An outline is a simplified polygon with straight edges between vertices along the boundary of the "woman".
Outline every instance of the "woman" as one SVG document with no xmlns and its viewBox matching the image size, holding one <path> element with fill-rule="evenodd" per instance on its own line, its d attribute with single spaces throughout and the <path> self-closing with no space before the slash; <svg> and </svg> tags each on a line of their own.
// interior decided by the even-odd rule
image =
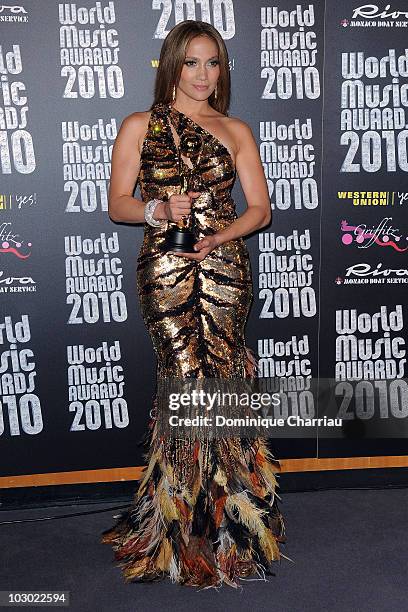
<svg viewBox="0 0 408 612">
<path fill-rule="evenodd" d="M 270 223 L 270 201 L 256 142 L 246 122 L 227 116 L 230 93 L 228 55 L 222 38 L 213 26 L 199 21 L 184 21 L 172 29 L 163 44 L 156 81 L 154 102 L 148 112 L 135 112 L 124 120 L 114 145 L 108 210 L 112 220 L 144 224 L 144 239 L 138 259 L 137 282 L 142 315 L 149 331 L 158 361 L 158 376 L 179 378 L 254 378 L 257 364 L 251 351 L 245 346 L 244 328 L 253 297 L 249 255 L 242 237 Z M 240 439 L 229 437 L 211 440 L 157 436 L 157 415 L 152 416 L 148 465 L 139 484 L 132 507 L 120 516 L 117 524 L 104 533 L 102 542 L 112 544 L 126 581 L 148 581 L 168 576 L 176 583 L 198 586 L 237 585 L 237 579 L 257 574 L 263 578 L 273 560 L 281 559 L 278 543 L 284 541 L 284 524 L 277 505 L 276 479 L 279 463 L 272 457 L 263 439 Z M 164 251 L 167 230 L 190 219 L 195 236 L 194 252 Z M 237 172 L 247 201 L 247 210 L 238 218 L 231 193 Z M 139 181 L 142 200 L 132 197 L 135 181 Z M 187 176 L 194 177 L 182 194 L 182 182 Z"/>
</svg>

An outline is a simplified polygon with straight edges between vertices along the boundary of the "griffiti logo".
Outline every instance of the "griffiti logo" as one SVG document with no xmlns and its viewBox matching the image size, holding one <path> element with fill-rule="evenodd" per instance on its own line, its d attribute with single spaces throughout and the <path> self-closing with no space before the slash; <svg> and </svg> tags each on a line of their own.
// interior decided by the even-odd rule
<svg viewBox="0 0 408 612">
<path fill-rule="evenodd" d="M 399 229 L 394 227 L 391 222 L 393 217 L 385 217 L 375 226 L 367 226 L 367 224 L 360 224 L 356 226 L 348 223 L 346 220 L 342 220 L 340 225 L 342 233 L 341 239 L 343 244 L 348 246 L 355 242 L 359 248 L 368 248 L 377 245 L 381 247 L 389 247 L 400 253 L 402 253 L 408 250 L 408 246 L 399 246 L 403 239 L 407 244 L 408 236 L 403 237 Z"/>
<path fill-rule="evenodd" d="M 20 259 L 27 259 L 31 254 L 32 242 L 24 242 L 21 238 L 19 234 L 14 234 L 11 230 L 11 223 L 2 223 L 0 226 L 0 253 L 8 253 L 14 255 Z"/>
</svg>

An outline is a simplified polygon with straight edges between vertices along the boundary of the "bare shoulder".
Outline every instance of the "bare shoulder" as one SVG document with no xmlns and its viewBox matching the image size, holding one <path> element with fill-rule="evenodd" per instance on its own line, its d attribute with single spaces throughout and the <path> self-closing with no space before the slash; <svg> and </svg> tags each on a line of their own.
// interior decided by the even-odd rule
<svg viewBox="0 0 408 612">
<path fill-rule="evenodd" d="M 143 111 L 139 112 L 134 112 L 123 119 L 122 123 L 131 129 L 135 130 L 139 129 L 145 125 L 147 126 L 152 111 Z"/>
<path fill-rule="evenodd" d="M 236 130 L 243 134 L 252 134 L 252 131 L 249 125 L 245 122 L 237 117 L 233 117 L 229 116 L 227 118 L 226 116 L 227 123 L 228 121 L 227 125 L 230 126 L 231 130 Z"/>
<path fill-rule="evenodd" d="M 255 139 L 251 127 L 247 123 L 237 117 L 227 116 L 229 117 L 225 117 L 226 121 L 226 125 L 230 132 L 230 133 L 234 140 L 236 146 L 236 150 L 238 150 L 249 143 L 253 143 Z"/>
<path fill-rule="evenodd" d="M 148 129 L 149 121 L 152 111 L 147 111 L 135 112 L 125 117 L 122 122 L 120 129 L 122 133 L 125 132 L 126 137 L 130 139 L 134 143 L 136 142 L 140 153 L 144 138 Z"/>
</svg>

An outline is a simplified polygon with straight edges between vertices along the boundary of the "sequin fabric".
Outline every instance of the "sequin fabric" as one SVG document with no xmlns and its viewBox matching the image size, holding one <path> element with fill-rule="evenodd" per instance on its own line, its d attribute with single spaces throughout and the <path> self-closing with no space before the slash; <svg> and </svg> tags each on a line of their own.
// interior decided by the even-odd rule
<svg viewBox="0 0 408 612">
<path fill-rule="evenodd" d="M 226 584 L 237 588 L 239 578 L 257 575 L 264 580 L 272 562 L 281 559 L 280 543 L 285 541 L 283 517 L 278 509 L 276 472 L 281 468 L 262 438 L 249 439 L 223 438 L 210 441 L 189 439 L 159 438 L 154 417 L 149 425 L 147 466 L 139 482 L 132 506 L 121 515 L 116 525 L 104 532 L 102 541 L 112 545 L 126 581 L 151 581 L 168 576 L 174 582 L 191 586 L 208 587 Z M 253 296 L 251 270 L 248 250 L 242 238 L 221 244 L 200 262 L 162 252 L 161 247 L 170 221 L 159 227 L 144 224 L 144 237 L 137 263 L 137 286 L 142 316 L 149 332 L 157 358 L 157 376 L 185 378 L 252 378 L 256 375 L 257 363 L 252 351 L 245 346 L 244 329 Z M 138 181 L 143 202 L 154 198 L 165 199 L 180 191 L 181 175 L 192 169 L 200 196 L 193 201 L 191 218 L 197 240 L 228 226 L 237 216 L 231 192 L 236 178 L 236 169 L 230 152 L 215 136 L 170 105 L 156 104 L 152 110 L 141 154 L 141 165 Z"/>
</svg>

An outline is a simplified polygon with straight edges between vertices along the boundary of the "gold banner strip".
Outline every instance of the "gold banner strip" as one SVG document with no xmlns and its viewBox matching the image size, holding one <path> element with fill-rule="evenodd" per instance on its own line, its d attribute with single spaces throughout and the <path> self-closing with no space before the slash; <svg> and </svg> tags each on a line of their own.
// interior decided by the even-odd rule
<svg viewBox="0 0 408 612">
<path fill-rule="evenodd" d="M 0 477 L 0 488 L 10 488 L 90 483 L 125 481 L 135 481 L 141 477 L 144 467 L 130 467 L 126 468 L 115 468 L 91 470 L 36 474 Z M 372 457 L 319 458 L 284 459 L 280 460 L 281 468 L 281 473 L 354 469 L 387 468 L 408 467 L 408 456 L 376 456 Z"/>
</svg>

